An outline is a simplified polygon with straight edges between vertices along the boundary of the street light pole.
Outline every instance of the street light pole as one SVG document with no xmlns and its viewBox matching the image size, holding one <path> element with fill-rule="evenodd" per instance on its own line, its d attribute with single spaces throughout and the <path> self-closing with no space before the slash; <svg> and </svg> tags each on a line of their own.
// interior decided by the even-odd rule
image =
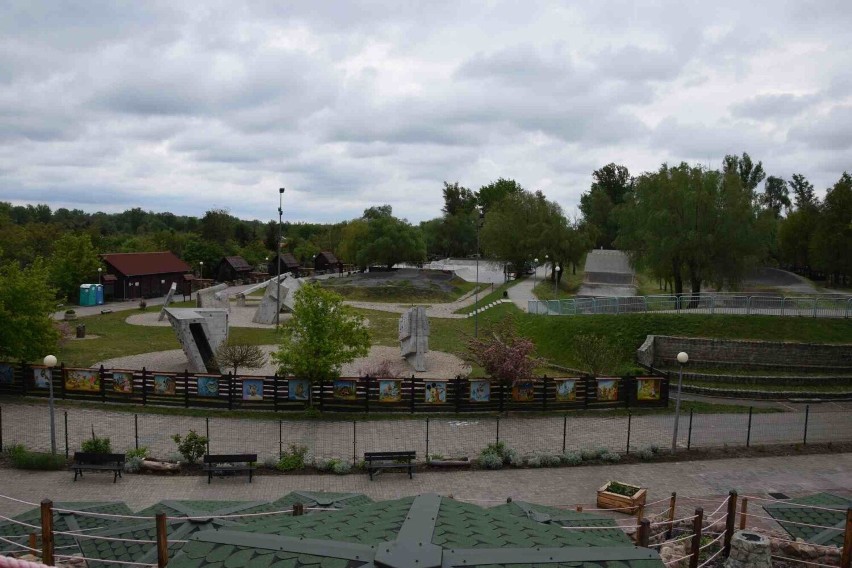
<svg viewBox="0 0 852 568">
<path fill-rule="evenodd" d="M 475 326 L 475 337 L 478 337 L 478 314 L 479 310 L 478 301 L 479 279 L 479 267 L 480 245 L 480 229 L 484 217 L 484 213 L 480 207 L 479 212 L 479 217 L 477 221 L 477 237 L 476 260 L 476 281 L 474 310 Z"/>
<path fill-rule="evenodd" d="M 558 301 L 558 274 L 562 269 L 561 265 L 554 264 L 553 271 L 554 269 L 554 296 Z"/>
<path fill-rule="evenodd" d="M 52 454 L 56 454 L 55 420 L 54 400 L 53 377 L 53 370 L 57 363 L 57 359 L 54 355 L 49 355 L 44 357 L 43 362 L 47 370 L 49 377 L 49 407 L 50 429 L 51 450 Z"/>
<path fill-rule="evenodd" d="M 280 288 L 281 280 L 281 250 L 282 228 L 283 202 L 283 195 L 286 189 L 282 187 L 283 188 L 279 188 L 279 206 L 278 210 L 279 216 L 277 247 L 277 268 L 276 281 L 277 285 L 276 290 L 276 330 L 279 329 L 280 321 L 280 298 L 281 292 Z"/>
<path fill-rule="evenodd" d="M 98 275 L 99 280 L 98 282 L 100 286 L 102 282 L 101 281 L 102 268 L 100 267 L 98 267 L 97 272 L 98 270 Z"/>
<path fill-rule="evenodd" d="M 679 352 L 677 356 L 677 360 L 679 364 L 679 375 L 676 402 L 674 425 L 673 429 L 672 452 L 676 451 L 678 428 L 680 409 L 683 368 L 688 361 L 688 354 L 685 352 Z"/>
</svg>

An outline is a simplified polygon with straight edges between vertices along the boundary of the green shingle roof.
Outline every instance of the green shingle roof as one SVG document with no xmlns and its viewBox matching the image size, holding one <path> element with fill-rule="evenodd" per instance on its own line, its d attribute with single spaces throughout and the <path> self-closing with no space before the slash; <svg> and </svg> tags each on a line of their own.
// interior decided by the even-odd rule
<svg viewBox="0 0 852 568">
<path fill-rule="evenodd" d="M 852 499 L 827 493 L 820 493 L 809 496 L 794 499 L 781 503 L 774 503 L 764 506 L 764 510 L 777 520 L 783 529 L 787 531 L 792 537 L 801 539 L 816 544 L 842 546 L 844 534 L 846 514 L 847 509 L 852 506 Z M 808 508 L 801 505 L 809 505 L 820 508 Z"/>
</svg>

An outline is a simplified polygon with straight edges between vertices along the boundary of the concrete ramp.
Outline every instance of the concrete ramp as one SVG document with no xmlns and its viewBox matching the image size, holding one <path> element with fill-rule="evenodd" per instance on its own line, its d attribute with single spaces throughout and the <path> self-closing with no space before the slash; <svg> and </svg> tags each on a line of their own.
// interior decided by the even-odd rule
<svg viewBox="0 0 852 568">
<path fill-rule="evenodd" d="M 188 369 L 196 373 L 218 373 L 219 369 L 216 366 L 213 356 L 218 348 L 228 339 L 228 310 L 220 308 L 165 308 L 165 312 L 175 332 L 189 363 Z"/>
<path fill-rule="evenodd" d="M 633 296 L 636 292 L 634 271 L 631 267 L 627 256 L 623 251 L 609 250 L 593 250 L 588 253 L 585 263 L 584 276 L 584 281 L 576 296 L 600 297 Z"/>
</svg>

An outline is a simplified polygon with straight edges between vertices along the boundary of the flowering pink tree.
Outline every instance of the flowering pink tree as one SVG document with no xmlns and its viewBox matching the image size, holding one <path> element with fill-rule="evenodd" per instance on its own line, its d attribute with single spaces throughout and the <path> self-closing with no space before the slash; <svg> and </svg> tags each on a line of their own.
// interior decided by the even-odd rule
<svg viewBox="0 0 852 568">
<path fill-rule="evenodd" d="M 514 319 L 508 317 L 483 334 L 481 338 L 470 338 L 467 343 L 471 360 L 483 367 L 489 376 L 503 383 L 511 383 L 515 381 L 533 378 L 535 368 L 544 361 L 534 355 L 535 346 L 532 341 L 519 335 L 516 329 Z"/>
</svg>

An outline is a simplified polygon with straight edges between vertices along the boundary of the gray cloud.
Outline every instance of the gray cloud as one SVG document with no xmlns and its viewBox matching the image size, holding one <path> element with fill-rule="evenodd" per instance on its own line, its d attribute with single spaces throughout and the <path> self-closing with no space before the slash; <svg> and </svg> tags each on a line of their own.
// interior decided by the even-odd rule
<svg viewBox="0 0 852 568">
<path fill-rule="evenodd" d="M 797 95 L 788 93 L 770 94 L 758 95 L 736 104 L 731 107 L 732 114 L 739 117 L 758 120 L 791 118 L 805 111 L 820 100 L 820 96 L 816 94 L 806 95 Z"/>
</svg>

